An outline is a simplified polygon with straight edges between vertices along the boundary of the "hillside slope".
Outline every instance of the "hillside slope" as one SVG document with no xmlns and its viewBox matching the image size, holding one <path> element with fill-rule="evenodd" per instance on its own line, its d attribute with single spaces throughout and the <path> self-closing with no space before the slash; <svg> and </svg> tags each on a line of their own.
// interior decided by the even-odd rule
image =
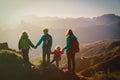
<svg viewBox="0 0 120 80">
<path fill-rule="evenodd" d="M 104 53 L 113 49 L 116 47 L 120 46 L 120 40 L 102 40 L 104 41 L 99 41 L 91 43 L 81 47 L 81 48 L 80 54 L 77 55 L 81 56 L 86 57 L 89 56 L 87 57 L 93 56 Z"/>
<path fill-rule="evenodd" d="M 90 44 L 83 47 L 82 46 L 81 53 L 83 57 L 82 59 L 79 57 L 78 56 L 76 60 L 77 62 L 77 72 L 80 72 L 82 75 L 87 76 L 91 76 L 95 74 L 95 72 L 104 71 L 102 72 L 107 72 L 109 71 L 110 73 L 115 72 L 120 72 L 120 60 L 119 62 L 120 58 L 120 40 L 108 40 L 104 41 L 101 41 Z M 78 55 L 80 55 L 79 53 Z"/>
<path fill-rule="evenodd" d="M 22 56 L 18 53 L 14 52 L 16 51 L 6 50 L 0 50 L 0 80 L 83 80 L 81 79 L 75 74 L 74 75 L 69 72 L 65 72 L 61 70 L 54 65 L 50 64 L 46 66 L 41 65 L 39 66 L 31 65 L 27 64 L 23 64 Z"/>
</svg>

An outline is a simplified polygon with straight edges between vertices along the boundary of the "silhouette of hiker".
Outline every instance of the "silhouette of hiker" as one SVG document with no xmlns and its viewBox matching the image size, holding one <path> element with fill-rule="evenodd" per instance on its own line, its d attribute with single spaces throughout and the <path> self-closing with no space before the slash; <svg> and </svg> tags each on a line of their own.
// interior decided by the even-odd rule
<svg viewBox="0 0 120 80">
<path fill-rule="evenodd" d="M 51 62 L 52 64 L 55 60 L 56 62 L 57 67 L 59 67 L 59 62 L 61 59 L 61 54 L 65 53 L 63 52 L 65 51 L 62 51 L 60 46 L 58 44 L 53 52 L 51 50 L 51 54 L 54 54 L 53 60 Z"/>
<path fill-rule="evenodd" d="M 23 32 L 21 37 L 19 41 L 19 45 L 18 46 L 21 51 L 22 51 L 23 61 L 25 63 L 26 63 L 30 64 L 29 59 L 29 55 L 28 57 L 30 47 L 35 48 L 35 47 L 29 38 L 27 33 L 25 32 Z"/>
<path fill-rule="evenodd" d="M 52 45 L 52 38 L 50 34 L 48 34 L 48 29 L 46 27 L 43 31 L 44 34 L 40 39 L 36 45 L 36 48 L 43 42 L 42 48 L 43 52 L 42 57 L 43 55 L 43 65 L 47 63 L 47 64 L 50 63 L 50 53 Z M 46 54 L 47 56 L 47 61 L 46 61 L 45 57 L 46 59 Z"/>
<path fill-rule="evenodd" d="M 67 36 L 66 41 L 66 46 L 62 49 L 65 50 L 66 50 L 68 62 L 68 70 L 73 73 L 75 72 L 75 53 L 78 52 L 79 52 L 79 45 L 77 41 L 77 37 L 73 34 L 72 30 L 68 30 L 66 36 Z"/>
</svg>

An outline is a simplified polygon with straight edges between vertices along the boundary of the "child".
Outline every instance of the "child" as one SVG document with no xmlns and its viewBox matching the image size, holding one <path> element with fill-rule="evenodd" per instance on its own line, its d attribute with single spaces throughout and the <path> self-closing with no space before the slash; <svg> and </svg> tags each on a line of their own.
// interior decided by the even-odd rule
<svg viewBox="0 0 120 80">
<path fill-rule="evenodd" d="M 29 59 L 29 55 L 28 57 L 30 47 L 35 48 L 35 47 L 29 38 L 27 33 L 25 32 L 23 32 L 21 37 L 19 41 L 19 45 L 18 46 L 21 51 L 22 51 L 23 61 L 25 63 L 30 64 Z"/>
<path fill-rule="evenodd" d="M 63 52 L 65 51 L 62 51 L 60 46 L 56 46 L 55 50 L 52 52 L 51 50 L 51 54 L 54 54 L 53 60 L 51 62 L 52 64 L 55 60 L 56 62 L 57 67 L 59 67 L 59 62 L 61 59 L 61 54 L 65 53 Z"/>
</svg>

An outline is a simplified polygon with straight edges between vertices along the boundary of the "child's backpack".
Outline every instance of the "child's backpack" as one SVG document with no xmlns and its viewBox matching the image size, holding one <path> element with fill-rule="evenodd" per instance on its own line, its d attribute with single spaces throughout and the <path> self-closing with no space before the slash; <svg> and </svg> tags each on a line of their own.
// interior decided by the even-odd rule
<svg viewBox="0 0 120 80">
<path fill-rule="evenodd" d="M 76 37 L 70 37 L 70 50 L 76 53 L 78 53 L 80 51 L 78 39 L 77 41 Z"/>
<path fill-rule="evenodd" d="M 48 34 L 46 34 L 45 39 L 45 47 L 51 47 L 52 43 L 52 37 Z"/>
</svg>

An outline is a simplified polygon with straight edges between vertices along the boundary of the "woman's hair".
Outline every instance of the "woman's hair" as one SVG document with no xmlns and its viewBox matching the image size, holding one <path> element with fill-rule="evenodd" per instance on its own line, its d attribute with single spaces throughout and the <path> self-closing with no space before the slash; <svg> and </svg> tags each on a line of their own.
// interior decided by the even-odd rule
<svg viewBox="0 0 120 80">
<path fill-rule="evenodd" d="M 74 35 L 73 34 L 73 33 L 71 29 L 69 29 L 66 34 L 66 36 Z"/>
</svg>

